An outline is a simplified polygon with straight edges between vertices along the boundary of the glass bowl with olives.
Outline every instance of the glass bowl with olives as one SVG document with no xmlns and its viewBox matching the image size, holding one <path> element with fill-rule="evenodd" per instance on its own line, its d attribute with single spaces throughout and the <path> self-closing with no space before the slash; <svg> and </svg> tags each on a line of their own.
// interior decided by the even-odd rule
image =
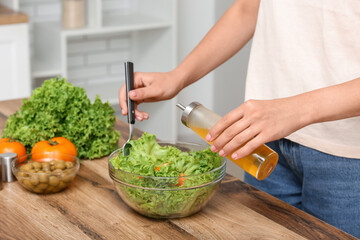
<svg viewBox="0 0 360 240">
<path fill-rule="evenodd" d="M 76 156 L 62 153 L 53 153 L 39 153 L 31 154 L 14 159 L 12 163 L 12 171 L 20 184 L 26 189 L 32 192 L 43 194 L 56 193 L 66 188 L 74 179 L 79 169 L 80 165 L 79 160 Z"/>
</svg>

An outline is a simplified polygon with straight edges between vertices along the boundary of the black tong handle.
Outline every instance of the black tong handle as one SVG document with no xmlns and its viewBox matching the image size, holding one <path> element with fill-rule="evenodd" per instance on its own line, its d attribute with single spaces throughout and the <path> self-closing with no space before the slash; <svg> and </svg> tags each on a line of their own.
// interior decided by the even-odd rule
<svg viewBox="0 0 360 240">
<path fill-rule="evenodd" d="M 126 93 L 127 101 L 128 113 L 127 115 L 129 124 L 134 124 L 135 122 L 135 104 L 133 100 L 132 101 L 128 95 L 129 91 L 133 90 L 134 88 L 134 74 L 133 63 L 131 62 L 126 62 L 124 63 L 125 67 L 125 75 Z"/>
</svg>

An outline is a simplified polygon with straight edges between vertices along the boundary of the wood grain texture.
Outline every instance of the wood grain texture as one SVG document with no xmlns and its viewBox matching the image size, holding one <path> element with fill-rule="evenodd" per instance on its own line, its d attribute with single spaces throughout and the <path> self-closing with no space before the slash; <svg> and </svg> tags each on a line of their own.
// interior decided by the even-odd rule
<svg viewBox="0 0 360 240">
<path fill-rule="evenodd" d="M 85 160 L 81 162 L 80 171 L 71 185 L 62 192 L 48 195 L 40 195 L 28 192 L 16 182 L 10 183 L 4 183 L 4 188 L 0 193 L 0 239 L 125 239 L 270 239 L 356 239 L 340 230 L 257 189 L 252 187 L 229 175 L 225 177 L 218 191 L 210 202 L 201 212 L 185 218 L 164 220 L 156 220 L 141 216 L 126 206 L 115 190 L 113 183 L 108 174 L 108 162 L 106 157 L 95 160 Z M 20 108 L 21 100 L 0 102 L 0 128 L 3 129 L 7 117 Z M 115 127 L 123 135 L 119 142 L 120 147 L 128 137 L 128 127 L 126 123 L 117 120 Z M 137 129 L 134 134 L 134 138 L 141 136 L 142 132 Z"/>
<path fill-rule="evenodd" d="M 28 21 L 28 16 L 25 14 L 20 12 L 16 12 L 4 6 L 0 5 L 0 25 L 12 24 L 23 23 L 27 23 Z"/>
</svg>

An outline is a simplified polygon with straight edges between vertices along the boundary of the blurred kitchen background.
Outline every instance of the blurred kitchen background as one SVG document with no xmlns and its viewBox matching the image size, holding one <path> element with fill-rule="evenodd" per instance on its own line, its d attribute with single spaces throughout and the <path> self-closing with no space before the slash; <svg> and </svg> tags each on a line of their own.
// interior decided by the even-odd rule
<svg viewBox="0 0 360 240">
<path fill-rule="evenodd" d="M 0 100 L 28 97 L 33 89 L 41 85 L 44 80 L 58 76 L 67 78 L 72 84 L 85 88 L 91 101 L 98 93 L 103 101 L 109 101 L 120 119 L 127 121 L 120 113 L 118 101 L 118 91 L 124 81 L 124 61 L 134 61 L 135 71 L 168 71 L 175 67 L 198 43 L 233 2 L 228 0 L 55 0 L 0 0 Z M 141 123 L 137 122 L 135 126 L 164 140 L 174 140 L 206 143 L 180 122 L 181 111 L 174 106 L 178 103 L 186 105 L 196 100 L 222 116 L 241 104 L 244 99 L 244 88 L 250 48 L 248 44 L 244 49 L 227 62 L 196 83 L 183 90 L 177 97 L 172 100 L 149 104 L 141 104 L 140 109 L 150 112 L 150 119 Z M 227 172 L 241 179 L 243 179 L 243 171 L 229 160 Z"/>
</svg>

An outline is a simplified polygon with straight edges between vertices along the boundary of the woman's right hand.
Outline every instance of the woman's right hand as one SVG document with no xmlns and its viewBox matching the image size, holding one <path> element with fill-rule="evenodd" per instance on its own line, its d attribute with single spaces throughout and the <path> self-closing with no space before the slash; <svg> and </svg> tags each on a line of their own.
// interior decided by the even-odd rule
<svg viewBox="0 0 360 240">
<path fill-rule="evenodd" d="M 135 116 L 138 121 L 141 121 L 149 118 L 149 113 L 138 110 L 138 105 L 144 102 L 153 102 L 171 99 L 179 93 L 182 89 L 182 83 L 181 79 L 177 73 L 173 72 L 169 72 L 161 73 L 155 72 L 151 73 L 135 72 L 134 75 L 134 90 L 129 92 L 129 96 L 135 103 Z M 125 84 L 119 89 L 119 101 L 122 112 L 123 115 L 127 115 L 127 111 L 126 88 Z"/>
</svg>

